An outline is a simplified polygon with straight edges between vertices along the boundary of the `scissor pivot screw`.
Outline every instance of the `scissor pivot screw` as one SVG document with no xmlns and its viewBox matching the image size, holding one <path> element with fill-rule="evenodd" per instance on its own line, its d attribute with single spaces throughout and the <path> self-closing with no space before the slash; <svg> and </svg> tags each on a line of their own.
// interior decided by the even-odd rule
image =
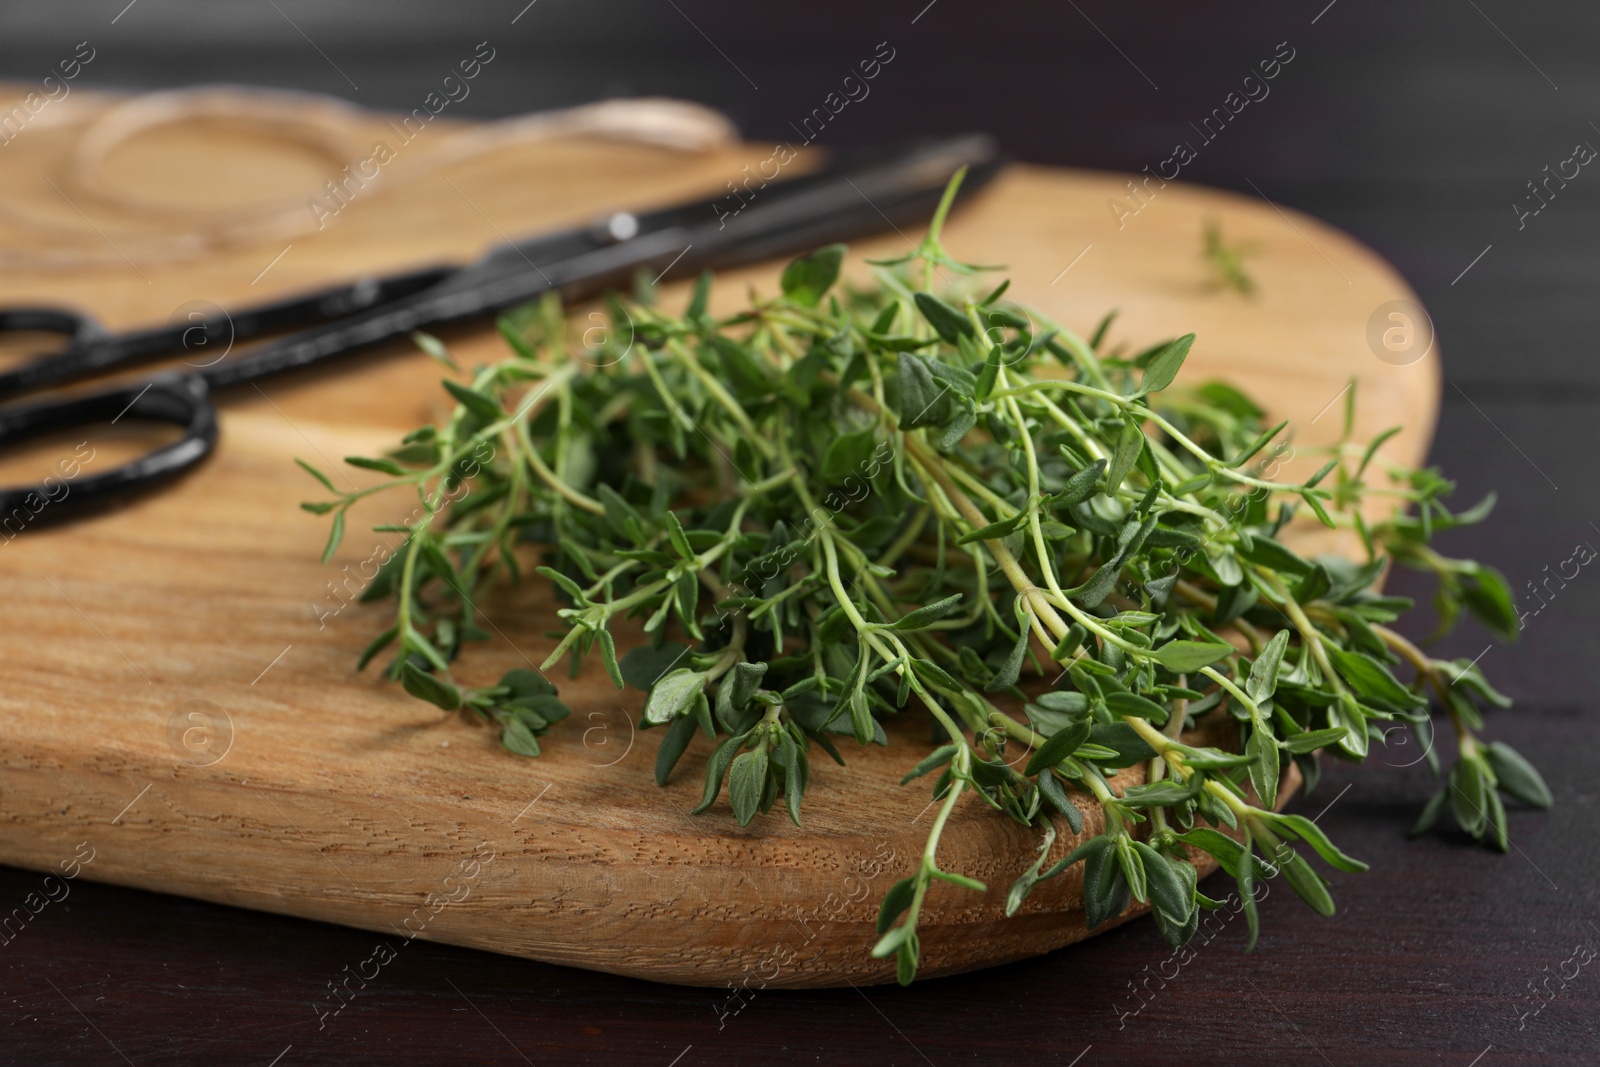
<svg viewBox="0 0 1600 1067">
<path fill-rule="evenodd" d="M 605 221 L 602 228 L 605 237 L 615 242 L 623 242 L 631 239 L 639 233 L 640 226 L 636 216 L 628 212 L 617 212 L 608 217 Z"/>
</svg>

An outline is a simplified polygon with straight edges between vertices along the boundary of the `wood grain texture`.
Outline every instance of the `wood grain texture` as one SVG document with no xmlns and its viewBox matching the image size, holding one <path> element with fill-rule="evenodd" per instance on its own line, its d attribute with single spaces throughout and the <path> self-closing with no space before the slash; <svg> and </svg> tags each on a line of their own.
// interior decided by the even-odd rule
<svg viewBox="0 0 1600 1067">
<path fill-rule="evenodd" d="M 889 967 L 866 956 L 879 895 L 914 862 L 926 832 L 926 789 L 895 784 L 923 747 L 927 724 L 914 713 L 891 725 L 891 747 L 849 753 L 849 768 L 821 767 L 807 796 L 804 830 L 773 817 L 739 830 L 722 805 L 702 818 L 689 816 L 706 750 L 697 743 L 661 797 L 650 776 L 656 737 L 631 731 L 639 694 L 618 693 L 593 671 L 562 687 L 575 716 L 550 734 L 543 759 L 523 762 L 498 752 L 487 732 L 439 715 L 352 665 L 380 616 L 333 600 L 326 585 L 395 535 L 351 535 L 331 568 L 316 563 L 325 525 L 294 507 L 315 488 L 291 462 L 373 452 L 440 411 L 437 365 L 398 348 L 327 370 L 226 396 L 218 454 L 166 492 L 66 528 L 30 527 L 0 546 L 8 599 L 0 636 L 8 650 L 0 712 L 0 862 L 51 870 L 87 839 L 97 854 L 87 878 L 676 983 L 818 986 L 889 981 Z M 1438 404 L 1436 360 L 1395 368 L 1374 358 L 1364 340 L 1369 314 L 1410 290 L 1376 255 L 1331 228 L 1258 201 L 1171 185 L 1156 193 L 1163 208 L 1115 222 L 1107 198 L 1127 195 L 1121 176 L 1014 167 L 952 222 L 947 244 L 964 259 L 1009 264 L 1015 297 L 1084 332 L 1112 305 L 1123 311 L 1115 335 L 1137 344 L 1192 329 L 1200 335 L 1185 376 L 1225 375 L 1243 383 L 1307 443 L 1337 432 L 1337 409 L 1319 418 L 1352 376 L 1360 380 L 1359 437 L 1403 421 L 1390 454 L 1409 463 L 1423 456 Z M 576 141 L 510 150 L 404 184 L 401 172 L 312 237 L 230 252 L 191 264 L 44 276 L 0 275 L 0 303 L 68 303 L 97 310 L 112 328 L 155 323 L 194 300 L 232 307 L 371 271 L 469 257 L 500 237 L 591 217 L 610 207 L 669 201 L 720 186 L 765 149 L 686 155 Z M 1084 936 L 1076 879 L 1051 882 L 1015 920 L 1000 919 L 1005 892 L 1036 843 L 1033 833 L 968 803 L 949 822 L 941 862 L 990 883 L 986 898 L 937 886 L 924 915 L 924 975 L 951 973 L 1044 952 Z M 156 146 L 132 144 L 118 164 L 126 181 L 214 198 L 231 149 L 202 130 L 166 130 Z M 461 675 L 483 681 L 548 653 L 552 600 L 537 582 L 485 602 L 497 638 L 472 654 Z M 13 212 L 61 213 L 45 178 L 58 173 L 73 130 L 39 128 L 9 147 L 3 190 Z M 1202 225 L 1217 218 L 1230 239 L 1254 243 L 1261 294 L 1252 300 L 1212 290 L 1198 253 Z M 226 756 L 202 767 L 176 738 L 199 702 L 229 729 Z M 254 187 L 308 197 L 320 183 L 300 155 L 285 160 L 281 179 L 260 179 L 277 158 L 258 141 L 250 146 Z M 62 438 L 5 461 L 8 482 L 36 478 L 79 444 Z M 92 470 L 131 446 L 124 425 L 91 432 Z M 463 363 L 494 358 L 498 339 L 483 329 L 450 338 Z M 771 291 L 777 268 L 765 266 L 721 285 L 721 299 L 736 298 L 746 282 Z M 897 255 L 908 239 L 893 235 L 854 250 L 859 255 Z M 392 522 L 403 510 L 399 501 L 376 501 L 364 518 Z M 95 216 L 118 236 L 142 222 Z"/>
</svg>

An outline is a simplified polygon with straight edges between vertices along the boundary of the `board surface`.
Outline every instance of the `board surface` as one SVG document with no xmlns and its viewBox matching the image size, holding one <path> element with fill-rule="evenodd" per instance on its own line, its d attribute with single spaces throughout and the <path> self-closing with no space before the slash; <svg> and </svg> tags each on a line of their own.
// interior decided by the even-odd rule
<svg viewBox="0 0 1600 1067">
<path fill-rule="evenodd" d="M 66 527 L 31 526 L 0 544 L 7 609 L 0 617 L 0 862 L 53 870 L 87 841 L 94 851 L 84 877 L 372 929 L 389 939 L 416 936 L 648 978 L 701 985 L 823 986 L 891 981 L 891 965 L 867 957 L 879 896 L 916 861 L 928 822 L 926 786 L 894 784 L 922 752 L 927 723 L 913 713 L 890 725 L 891 747 L 848 752 L 849 768 L 818 765 L 799 830 L 776 816 L 739 829 L 725 807 L 691 817 L 707 747 L 693 745 L 663 797 L 650 776 L 657 735 L 632 731 L 640 694 L 615 691 L 597 670 L 561 687 L 575 716 L 547 735 L 543 758 L 526 762 L 500 753 L 488 731 L 437 713 L 352 664 L 380 623 L 381 610 L 341 604 L 329 585 L 396 535 L 350 533 L 332 566 L 317 564 L 326 525 L 295 507 L 317 489 L 291 461 L 301 455 L 359 486 L 371 476 L 335 463 L 344 454 L 372 454 L 442 411 L 438 365 L 399 346 L 334 368 L 225 395 L 217 455 L 166 491 Z M 1013 167 L 952 220 L 946 244 L 964 260 L 1008 264 L 1014 297 L 1085 333 L 1109 307 L 1122 310 L 1112 336 L 1136 345 L 1192 330 L 1199 336 L 1184 377 L 1225 376 L 1243 384 L 1307 444 L 1337 434 L 1341 390 L 1358 378 L 1358 439 L 1404 422 L 1386 451 L 1406 463 L 1424 455 L 1437 408 L 1437 356 L 1394 367 L 1368 348 L 1369 319 L 1386 302 L 1414 297 L 1388 265 L 1340 232 L 1267 203 L 1171 183 L 1137 209 L 1122 176 Z M 113 329 L 158 323 L 201 304 L 232 308 L 362 274 L 467 257 L 510 235 L 718 189 L 772 149 L 740 145 L 693 155 L 582 139 L 506 148 L 434 170 L 398 171 L 316 231 L 164 264 L 117 261 L 74 271 L 0 271 L 0 302 L 90 307 Z M 1014 920 L 1000 916 L 1006 890 L 1038 840 L 1034 833 L 971 803 L 951 817 L 940 863 L 989 882 L 987 897 L 937 884 L 923 913 L 924 975 L 952 973 L 1047 951 L 1085 936 L 1074 876 L 1045 885 Z M 277 139 L 193 123 L 144 132 L 104 160 L 105 176 L 175 204 L 298 203 L 327 181 L 327 164 Z M 0 243 L 12 249 L 55 240 L 28 218 L 82 228 L 47 179 L 60 174 L 77 132 L 64 121 L 6 146 Z M 531 582 L 485 601 L 496 639 L 472 650 L 460 676 L 482 682 L 547 655 L 552 602 L 543 583 Z M 5 483 L 36 481 L 70 456 L 92 471 L 152 440 L 126 423 L 40 443 L 0 461 Z M 1216 290 L 1199 253 L 1206 222 L 1254 248 L 1255 297 Z M 108 242 L 129 245 L 156 222 L 88 204 L 83 215 Z M 494 358 L 499 341 L 487 327 L 449 337 L 463 364 Z M 779 264 L 738 273 L 719 285 L 721 300 L 737 299 L 748 283 L 772 291 Z M 853 255 L 899 255 L 919 232 L 858 245 Z M 406 509 L 394 499 L 368 515 L 389 522 Z M 441 149 L 420 138 L 397 164 Z M 377 117 L 351 143 L 384 135 Z"/>
</svg>

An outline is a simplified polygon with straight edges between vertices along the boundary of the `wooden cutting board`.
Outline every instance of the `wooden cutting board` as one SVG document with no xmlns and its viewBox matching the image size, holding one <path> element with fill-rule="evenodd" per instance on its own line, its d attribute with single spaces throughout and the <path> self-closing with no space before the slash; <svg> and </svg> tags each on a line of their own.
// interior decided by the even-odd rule
<svg viewBox="0 0 1600 1067">
<path fill-rule="evenodd" d="M 377 958 L 414 936 L 663 981 L 712 986 L 824 986 L 891 981 L 891 964 L 867 956 L 880 895 L 915 864 L 929 820 L 927 783 L 895 784 L 926 749 L 927 721 L 913 712 L 890 725 L 891 747 L 848 751 L 848 768 L 819 763 L 799 830 L 776 813 L 740 830 L 725 806 L 691 817 L 708 746 L 697 741 L 664 791 L 651 778 L 658 732 L 633 732 L 641 695 L 614 690 L 596 670 L 561 686 L 575 715 L 550 733 L 538 761 L 502 754 L 487 730 L 438 713 L 353 665 L 382 612 L 335 600 L 328 585 L 395 535 L 351 533 L 332 566 L 317 563 L 326 524 L 295 507 L 319 491 L 292 462 L 299 455 L 332 470 L 344 454 L 373 454 L 441 411 L 438 365 L 400 346 L 342 366 L 225 395 L 217 454 L 166 491 L 66 527 L 31 526 L 0 544 L 6 607 L 0 622 L 0 862 L 49 871 L 92 850 L 80 876 L 373 930 Z M 1292 422 L 1297 443 L 1325 441 L 1338 431 L 1341 390 L 1359 379 L 1358 437 L 1404 422 L 1388 452 L 1406 463 L 1425 455 L 1438 403 L 1437 355 L 1400 367 L 1376 358 L 1367 339 L 1375 310 L 1414 294 L 1376 254 L 1326 225 L 1263 201 L 1173 183 L 1133 200 L 1124 176 L 1015 166 L 958 215 L 946 244 L 965 260 L 1009 264 L 1013 295 L 1086 334 L 1109 307 L 1122 309 L 1113 337 L 1138 345 L 1193 329 L 1199 336 L 1184 377 L 1229 376 Z M 763 144 L 687 154 L 585 139 L 509 148 L 432 171 L 422 166 L 355 200 L 322 230 L 244 245 L 169 264 L 116 260 L 79 270 L 0 272 L 0 304 L 53 303 L 95 309 L 112 328 L 158 324 L 201 301 L 227 309 L 374 271 L 469 257 L 501 238 L 721 188 L 773 150 Z M 328 180 L 327 163 L 269 132 L 192 123 L 147 130 L 109 154 L 99 179 L 175 207 L 165 215 L 74 202 L 61 182 L 80 118 L 106 103 L 81 93 L 62 122 L 37 124 L 4 148 L 0 248 L 33 252 L 75 241 L 129 246 L 183 217 L 179 207 L 297 205 Z M 974 969 L 1047 951 L 1084 937 L 1078 876 L 1047 883 L 1013 920 L 1002 919 L 1005 892 L 1039 842 L 1036 833 L 969 802 L 950 819 L 940 864 L 988 881 L 987 897 L 936 884 L 923 917 L 924 976 Z M 553 601 L 538 580 L 486 602 L 496 639 L 471 652 L 459 674 L 480 684 L 547 655 Z M 36 481 L 73 455 L 94 471 L 149 444 L 156 432 L 120 424 L 41 443 L 0 462 L 5 483 Z M 1254 298 L 1214 288 L 1199 250 L 1206 221 L 1253 248 Z M 500 342 L 487 327 L 449 338 L 464 364 L 495 358 Z M 720 283 L 720 300 L 775 286 L 777 263 Z M 350 159 L 387 128 L 377 117 L 352 115 Z M 919 232 L 859 245 L 854 255 L 898 255 Z M 397 498 L 369 510 L 372 522 L 393 521 L 405 507 Z M 444 143 L 443 132 L 404 149 L 418 161 Z M 367 473 L 344 467 L 337 478 L 366 485 Z"/>
</svg>

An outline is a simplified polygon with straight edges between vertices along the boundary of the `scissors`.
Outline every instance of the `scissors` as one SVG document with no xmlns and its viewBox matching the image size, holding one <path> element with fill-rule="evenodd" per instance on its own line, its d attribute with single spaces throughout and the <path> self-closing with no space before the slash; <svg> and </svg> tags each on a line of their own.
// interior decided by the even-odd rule
<svg viewBox="0 0 1600 1067">
<path fill-rule="evenodd" d="M 230 359 L 231 352 L 205 366 L 95 392 L 0 407 L 0 446 L 79 426 L 129 419 L 172 423 L 182 428 L 183 436 L 115 469 L 78 478 L 58 501 L 42 485 L 0 489 L 0 517 L 21 507 L 55 521 L 154 487 L 199 464 L 215 447 L 218 427 L 213 393 L 333 360 L 427 328 L 451 325 L 503 311 L 553 291 L 572 302 L 628 283 L 638 270 L 661 271 L 657 282 L 811 250 L 824 244 L 862 237 L 928 219 L 953 173 L 967 166 L 963 194 L 983 185 L 1002 165 L 995 144 L 986 136 L 970 135 L 839 154 L 816 172 L 760 187 L 735 215 L 701 199 L 647 213 L 617 212 L 594 223 L 499 246 L 468 265 L 441 265 L 372 278 L 199 321 L 111 335 L 87 314 L 62 308 L 24 307 L 0 310 L 0 332 L 41 331 L 64 335 L 67 346 L 0 373 L 0 399 L 60 386 L 189 352 L 205 342 L 251 340 L 287 333 Z M 30 499 L 52 501 L 49 509 L 27 506 Z"/>
</svg>

